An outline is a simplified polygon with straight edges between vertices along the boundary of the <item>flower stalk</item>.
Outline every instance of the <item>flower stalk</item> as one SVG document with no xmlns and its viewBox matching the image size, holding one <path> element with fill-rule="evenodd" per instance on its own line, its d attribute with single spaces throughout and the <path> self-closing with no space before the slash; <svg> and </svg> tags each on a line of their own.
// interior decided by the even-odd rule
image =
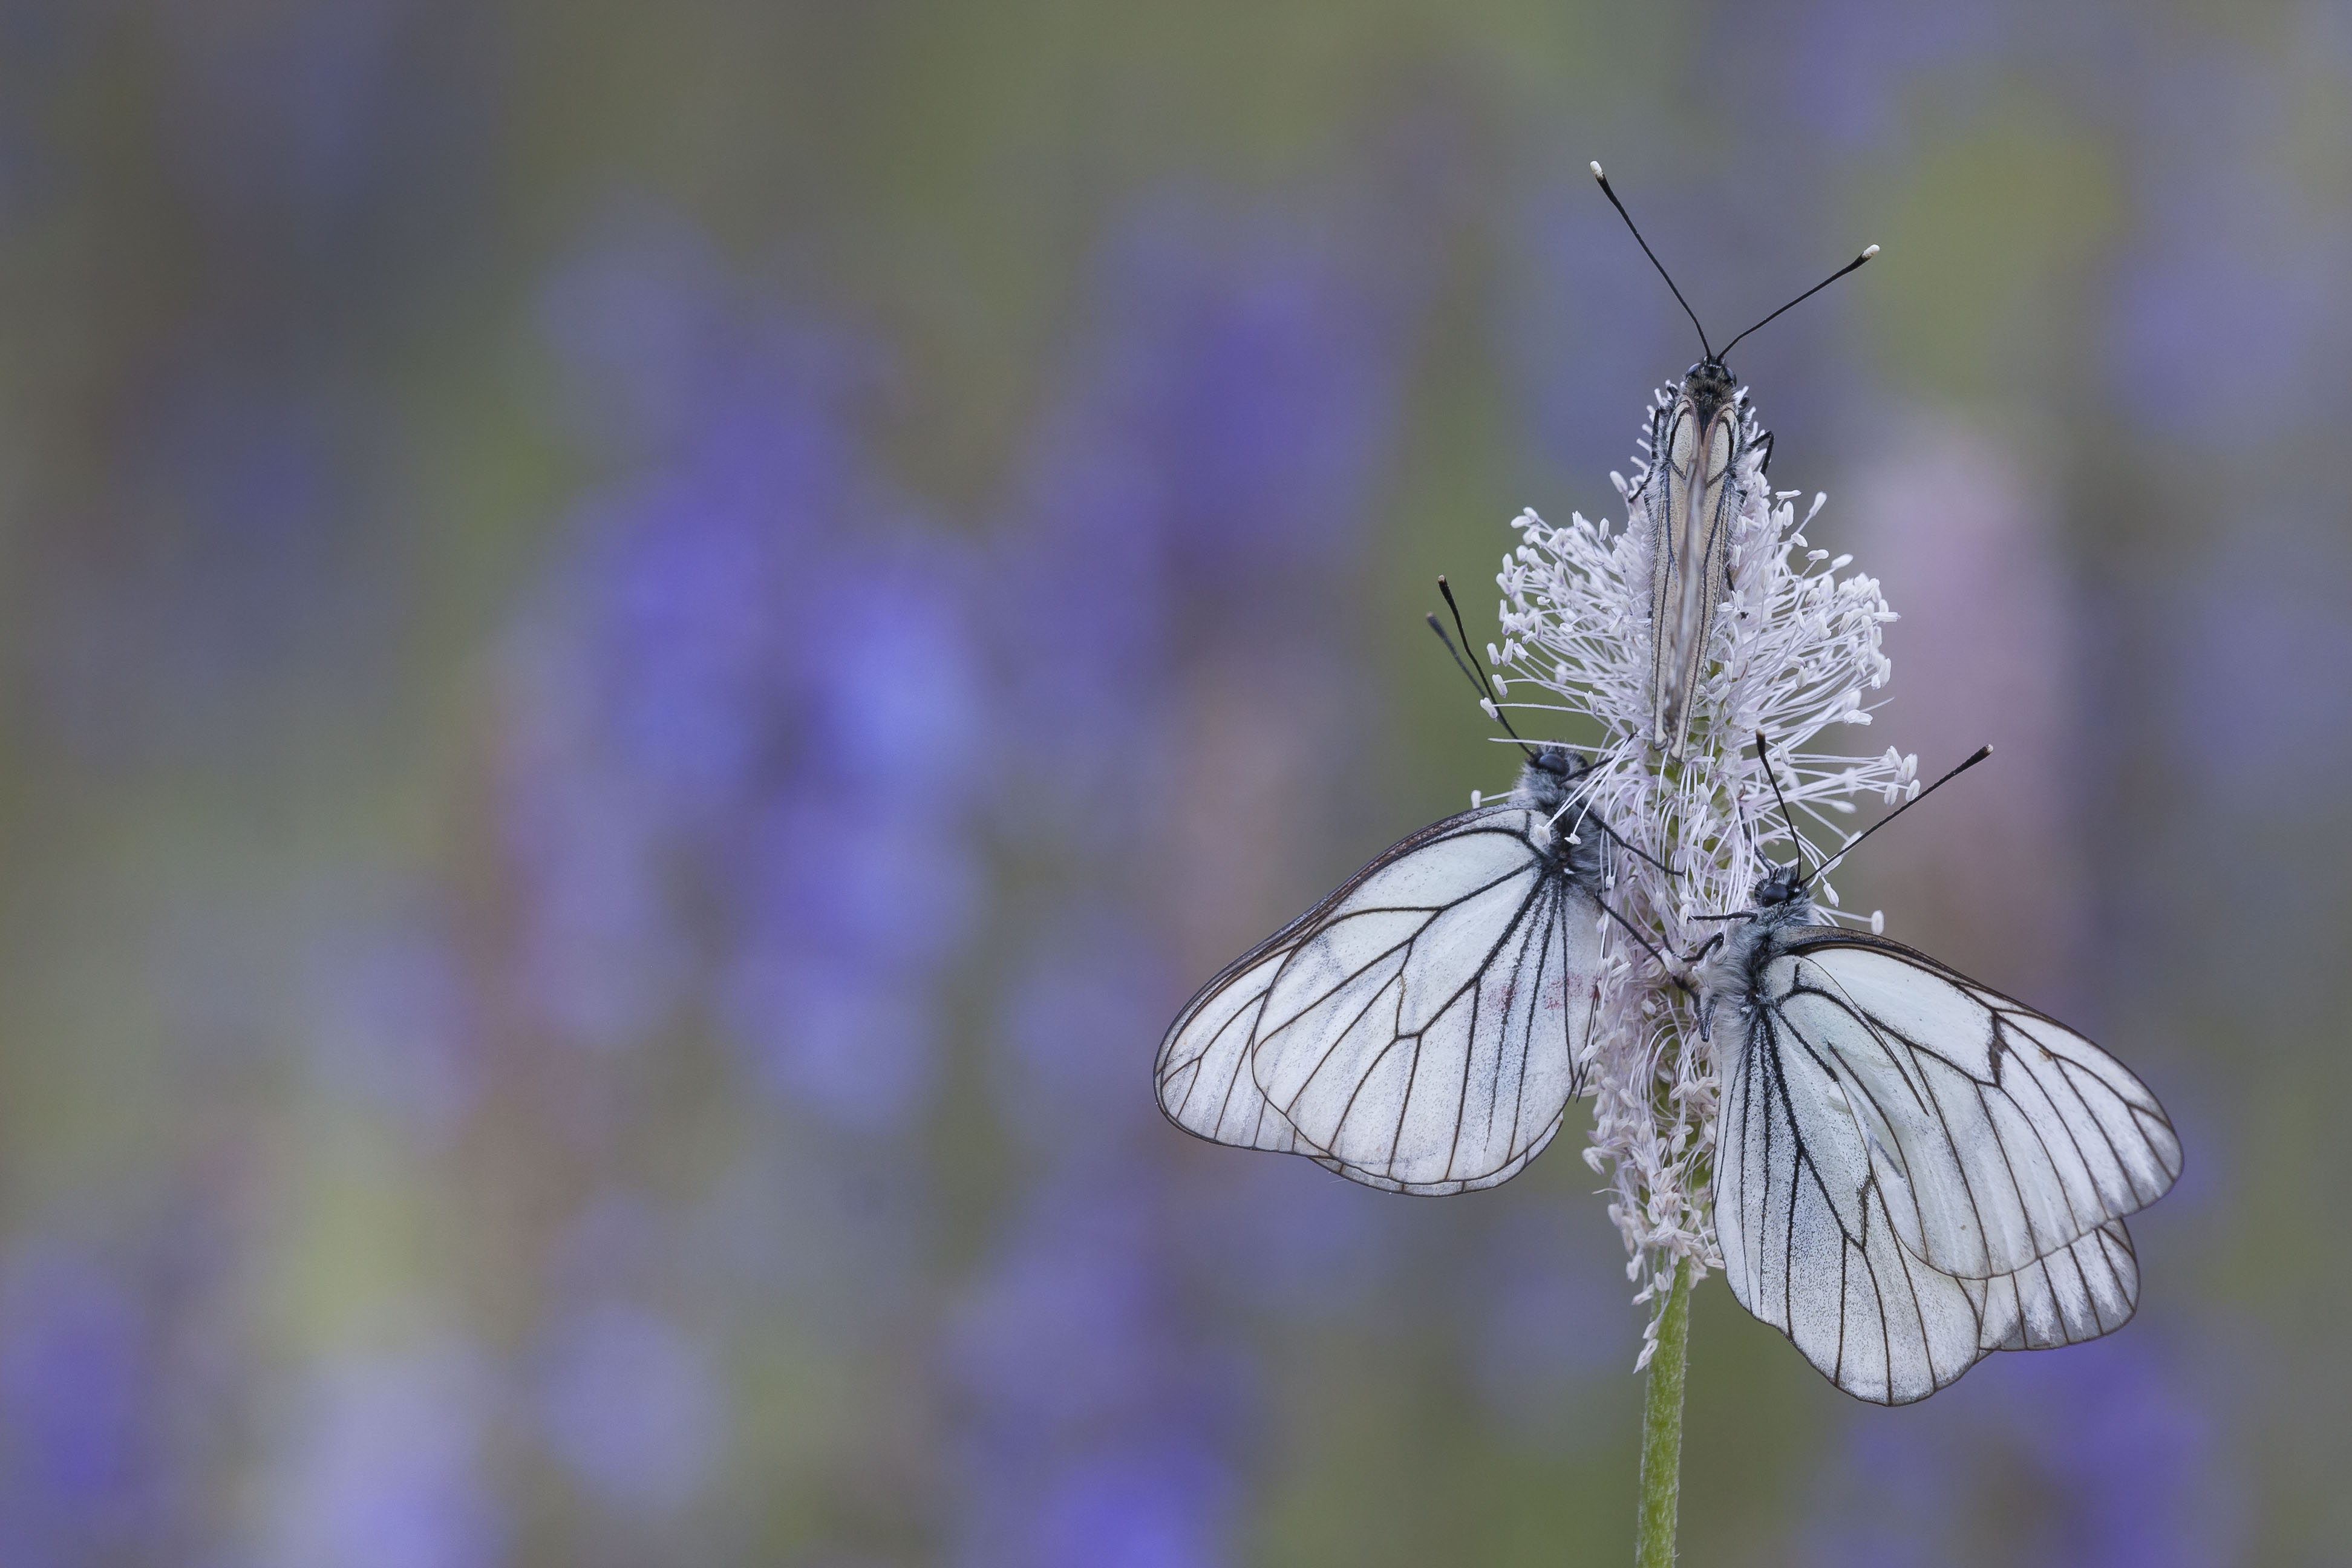
<svg viewBox="0 0 2352 1568">
<path fill-rule="evenodd" d="M 1690 1264 L 1679 1259 L 1665 1306 L 1658 1319 L 1654 1352 L 1650 1358 L 1644 1398 L 1637 1540 L 1636 1568 L 1669 1568 L 1675 1557 L 1683 1415 L 1685 1386 Z"/>
<path fill-rule="evenodd" d="M 1516 521 L 1521 542 L 1501 563 L 1500 644 L 1486 649 L 1507 704 L 1598 735 L 1581 803 L 1641 852 L 1622 858 L 1605 893 L 1613 917 L 1642 933 L 1643 942 L 1606 968 L 1587 1068 L 1596 1105 L 1589 1163 L 1610 1183 L 1610 1215 L 1626 1243 L 1635 1302 L 1652 1310 L 1636 1370 L 1646 1370 L 1637 1563 L 1657 1568 L 1674 1562 L 1690 1290 L 1720 1264 L 1712 1206 L 1718 1095 L 1742 1028 L 1726 1018 L 1704 1029 L 1687 988 L 1691 955 L 1751 900 L 1768 860 L 1822 861 L 1811 845 L 1846 843 L 1855 796 L 1875 795 L 1890 805 L 1917 792 L 1916 760 L 1890 748 L 1877 756 L 1842 755 L 1822 742 L 1870 722 L 1873 697 L 1892 672 L 1881 647 L 1883 626 L 1895 618 L 1875 582 L 1805 537 L 1822 498 L 1800 519 L 1792 492 L 1773 492 L 1763 471 L 1769 446 L 1738 392 L 1744 456 L 1727 479 L 1733 494 L 1722 595 L 1675 746 L 1655 744 L 1657 643 L 1653 589 L 1657 552 L 1669 535 L 1662 486 L 1640 465 L 1632 481 L 1612 475 L 1628 508 L 1622 529 L 1577 515 L 1559 528 L 1528 511 Z M 1814 886 L 1826 918 L 1881 925 L 1839 910 L 1836 889 L 1824 878 Z M 1673 387 L 1663 389 L 1652 416 L 1672 405 Z"/>
</svg>

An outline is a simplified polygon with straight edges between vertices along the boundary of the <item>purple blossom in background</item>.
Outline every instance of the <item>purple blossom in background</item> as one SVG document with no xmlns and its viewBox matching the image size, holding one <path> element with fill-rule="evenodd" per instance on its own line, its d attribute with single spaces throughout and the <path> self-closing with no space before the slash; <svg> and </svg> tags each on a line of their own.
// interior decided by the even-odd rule
<svg viewBox="0 0 2352 1568">
<path fill-rule="evenodd" d="M 286 1568 L 488 1568 L 505 1560 L 507 1524 L 482 1467 L 492 1383 L 476 1352 L 456 1345 L 397 1352 L 351 1354 L 318 1368 L 291 1414 L 275 1480 L 265 1562 Z"/>
<path fill-rule="evenodd" d="M 1143 213 L 1106 247 L 1097 320 L 1042 427 L 1006 543 L 1022 616 L 1001 628 L 1013 684 L 1010 758 L 1022 769 L 1004 814 L 1050 866 L 1094 851 L 1090 872 L 1055 884 L 1002 1002 L 996 1082 L 1003 1118 L 1039 1173 L 1003 1245 L 968 1289 L 950 1334 L 966 1502 L 954 1534 L 957 1563 L 1186 1567 L 1228 1561 L 1244 1370 L 1194 1303 L 1213 1289 L 1188 1279 L 1168 1173 L 1155 1157 L 1148 1063 L 1183 985 L 1169 943 L 1201 918 L 1187 898 L 1243 858 L 1265 865 L 1266 840 L 1229 816 L 1194 851 L 1168 827 L 1175 770 L 1250 768 L 1195 728 L 1202 705 L 1221 706 L 1220 668 L 1334 673 L 1304 641 L 1328 635 L 1326 608 L 1360 540 L 1400 385 L 1404 315 L 1391 285 L 1349 265 L 1349 237 L 1299 223 L 1234 226 L 1194 207 L 1173 205 Z M 1256 701 L 1280 701 L 1280 677 L 1256 685 Z M 1328 712 L 1329 684 L 1303 704 Z"/>
<path fill-rule="evenodd" d="M 709 983 L 756 1079 L 848 1127 L 903 1129 L 928 1100 L 940 1028 L 930 986 L 958 949 L 976 895 L 977 860 L 959 829 L 980 759 L 982 687 L 961 586 L 972 574 L 960 547 L 917 522 L 864 464 L 852 409 L 870 366 L 854 344 L 735 298 L 706 246 L 689 231 L 636 214 L 551 289 L 546 315 L 558 345 L 592 384 L 584 416 L 622 467 L 574 522 L 572 545 L 517 644 L 507 819 L 531 899 L 522 963 L 543 1017 L 562 1036 L 611 1048 L 667 1027 L 691 984 Z"/>
<path fill-rule="evenodd" d="M 671 1513 L 690 1500 L 705 1480 L 723 1440 L 721 1394 L 702 1347 L 658 1314 L 619 1301 L 593 1300 L 567 1310 L 548 1329 L 542 1347 L 538 1404 L 549 1447 L 577 1479 L 601 1499 L 622 1509 L 656 1514 Z"/>
<path fill-rule="evenodd" d="M 1816 132 L 1846 148 L 1865 149 L 1901 131 L 1902 111 L 1917 95 L 1925 79 L 1956 72 L 1994 64 L 2013 28 L 2000 4 L 1918 7 L 1878 6 L 1863 0 L 1806 0 L 1749 15 L 1768 29 L 1786 67 L 1768 73 L 1772 98 Z"/>
<path fill-rule="evenodd" d="M 1139 1171 L 1122 1179 L 1098 1173 L 1056 1178 L 1030 1199 L 1015 1233 L 961 1304 L 949 1334 L 949 1368 L 963 1404 L 959 1447 L 968 1494 L 956 1523 L 952 1561 L 963 1568 L 1043 1564 L 1071 1568 L 1188 1568 L 1228 1560 L 1223 1537 L 1238 1487 L 1230 1455 L 1239 1402 L 1238 1367 L 1188 1321 L 1151 1176 Z"/>
<path fill-rule="evenodd" d="M 1814 1563 L 1937 1568 L 1987 1561 L 1997 1542 L 1970 1536 L 1968 1520 L 1982 1499 L 2000 1496 L 2001 1559 L 2029 1568 L 2165 1568 L 2225 1560 L 2235 1507 L 2214 1452 L 2218 1436 L 2211 1415 L 2172 1377 L 2146 1330 L 2055 1352 L 2017 1357 L 1937 1397 L 1936 1422 L 1865 1412 L 1851 1418 L 1844 1451 L 1835 1457 L 1804 1557 Z"/>
<path fill-rule="evenodd" d="M 2128 406 L 2166 443 L 2223 448 L 2260 443 L 2300 424 L 2322 403 L 2352 342 L 2352 315 L 2344 307 L 2341 280 L 2352 268 L 2352 217 L 2322 195 L 2296 157 L 2293 89 L 2279 62 L 2238 54 L 2214 40 L 2158 68 L 2166 84 L 2137 99 L 2145 152 L 2135 171 L 2143 233 L 2126 250 L 2108 332 L 2116 384 Z M 2210 106 L 2192 126 L 2162 106 L 2184 100 Z"/>
<path fill-rule="evenodd" d="M 1625 1310 L 1617 1276 L 1591 1267 L 1614 1239 L 1593 1225 L 1589 1205 L 1575 1208 L 1557 1203 L 1509 1210 L 1486 1241 L 1484 1255 L 1467 1274 L 1459 1311 L 1472 1327 L 1470 1373 L 1484 1403 L 1508 1431 L 1558 1444 L 1597 1436 L 1579 1416 L 1575 1388 L 1582 1380 L 1621 1375 L 1640 1350 L 1639 1322 Z"/>
<path fill-rule="evenodd" d="M 153 1330 L 143 1304 L 116 1272 L 80 1252 L 55 1244 L 36 1244 L 16 1252 L 0 1282 L 0 1559 L 31 1568 L 119 1561 L 126 1553 L 155 1548 L 170 1480 L 155 1410 Z"/>
<path fill-rule="evenodd" d="M 443 913 L 428 908 L 395 910 L 374 917 L 354 911 L 329 922 L 315 959 L 310 1031 L 318 1074 L 332 1093 L 383 1111 L 435 1143 L 446 1142 L 475 1100 L 479 1072 L 475 1003 Z"/>
</svg>

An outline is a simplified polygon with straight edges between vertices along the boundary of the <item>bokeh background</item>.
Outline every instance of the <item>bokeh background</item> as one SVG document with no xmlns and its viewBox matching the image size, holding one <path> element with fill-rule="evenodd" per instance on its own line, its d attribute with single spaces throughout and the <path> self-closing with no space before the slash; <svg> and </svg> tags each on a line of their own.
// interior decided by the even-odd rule
<svg viewBox="0 0 2352 1568">
<path fill-rule="evenodd" d="M 1648 391 L 1697 357 L 1688 327 L 1584 174 L 1601 158 L 1720 340 L 1874 240 L 1885 257 L 1740 349 L 1786 486 L 1831 492 L 1814 540 L 1857 555 L 1895 602 L 1894 700 L 1862 740 L 1945 761 L 1990 739 L 1998 760 L 1872 847 L 1846 889 L 1904 935 L 2110 1041 L 2163 1095 L 2189 1151 L 2179 1190 L 2135 1226 L 2147 1283 L 2137 1321 L 2094 1347 L 1990 1360 L 1927 1405 L 1890 1414 L 1846 1401 L 1710 1281 L 1696 1301 L 1685 1510 L 1687 1560 L 1724 1564 L 2322 1564 L 2351 1537 L 2345 1009 L 2352 598 L 2341 429 L 2352 321 L 2352 12 L 2333 0 L 2234 4 L 1211 0 L 1154 5 L 515 0 L 4 0 L 0 42 L 0 1563 L 260 1568 L 1581 1563 L 1630 1555 L 1640 1315 L 1572 1125 L 1551 1155 L 1492 1194 L 1410 1201 L 1177 1135 L 1150 1101 L 1151 1051 L 1191 986 L 1383 845 L 1511 772 L 1419 617 L 1447 571 L 1477 616 L 1517 509 L 1612 514 Z"/>
</svg>

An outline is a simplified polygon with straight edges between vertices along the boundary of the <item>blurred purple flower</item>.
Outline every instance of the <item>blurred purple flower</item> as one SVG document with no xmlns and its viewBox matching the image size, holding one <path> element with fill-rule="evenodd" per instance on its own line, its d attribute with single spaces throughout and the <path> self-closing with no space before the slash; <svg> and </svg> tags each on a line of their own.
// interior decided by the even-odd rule
<svg viewBox="0 0 2352 1568">
<path fill-rule="evenodd" d="M 1041 813 L 1079 843 L 1118 831 L 1148 798 L 1172 738 L 1157 727 L 1189 646 L 1224 637 L 1242 647 L 1305 638 L 1359 552 L 1401 395 L 1409 300 L 1398 283 L 1366 268 L 1356 247 L 1384 242 L 1299 220 L 1240 222 L 1172 202 L 1139 214 L 1108 245 L 1096 274 L 1094 321 L 1036 438 L 1015 503 L 1004 602 L 1023 611 L 1005 629 L 1022 752 L 1034 765 Z"/>
<path fill-rule="evenodd" d="M 2183 1390 L 2144 1331 L 2052 1353 L 2003 1357 L 1967 1384 L 1938 1397 L 1930 1421 L 1902 1414 L 1856 1413 L 1808 1542 L 1807 1561 L 1827 1563 L 1918 1563 L 1924 1568 L 1997 1560 L 2028 1568 L 2163 1568 L 2227 1560 L 2235 1510 L 2231 1477 L 2216 1463 L 2214 1420 Z"/>
<path fill-rule="evenodd" d="M 1112 1043 L 1153 1040 L 1180 998 L 1160 952 L 1128 915 L 1114 905 L 1074 910 L 1038 938 L 1033 958 L 1010 985 L 1001 1031 L 1004 1043 L 1003 1069 L 991 1075 L 1003 1121 L 1034 1146 L 1064 1161 L 1119 1163 L 1130 1157 L 1136 1138 L 1155 1113 L 1148 1097 L 1139 1092 L 1138 1063 L 1132 1052 L 1118 1049 Z"/>
<path fill-rule="evenodd" d="M 37 1244 L 17 1252 L 0 1284 L 0 1560 L 34 1565 L 118 1561 L 127 1552 L 153 1545 L 166 1482 L 156 1413 L 152 1329 L 142 1304 L 120 1279 L 100 1263 L 61 1245 Z"/>
<path fill-rule="evenodd" d="M 1202 1568 L 1229 1560 L 1223 1542 L 1236 1487 L 1230 1468 L 1212 1447 L 1179 1436 L 1098 1453 L 1065 1469 L 1041 1506 L 1034 1557 L 1020 1559 L 1042 1568 Z"/>
<path fill-rule="evenodd" d="M 547 1443 L 572 1473 L 604 1501 L 629 1510 L 663 1515 L 677 1510 L 702 1487 L 723 1441 L 723 1397 L 700 1345 L 656 1313 L 610 1299 L 592 1300 L 565 1311 L 547 1331 L 541 1351 L 539 1411 Z"/>
<path fill-rule="evenodd" d="M 1219 667 L 1202 647 L 1254 668 L 1304 667 L 1328 639 L 1333 583 L 1356 556 L 1402 386 L 1405 299 L 1339 230 L 1297 221 L 1227 224 L 1194 206 L 1171 204 L 1139 215 L 1105 248 L 1092 326 L 1033 448 L 1007 543 L 1008 605 L 1054 608 L 1003 626 L 1010 677 L 1005 818 L 1055 864 L 1096 868 L 1060 881 L 1000 1002 L 999 1114 L 1042 1167 L 1021 1223 L 970 1289 L 950 1331 L 949 1358 L 966 1405 L 961 1427 L 967 1504 L 956 1525 L 957 1563 L 1186 1565 L 1227 1561 L 1243 1368 L 1200 1309 L 1215 1295 L 1186 1281 L 1187 1242 L 1168 1219 L 1164 1173 L 1134 1152 L 1152 1117 L 1147 1070 L 1152 1047 L 1181 994 L 1163 934 L 1190 923 L 1189 882 L 1154 872 L 1181 863 L 1194 879 L 1214 873 L 1177 848 L 1165 806 L 1193 701 Z M 1264 865 L 1267 854 L 1228 823 L 1223 858 Z"/>
<path fill-rule="evenodd" d="M 2352 566 L 2337 528 L 2277 522 L 2236 533 L 2176 588 L 2158 622 L 2169 629 L 2166 679 L 2173 752 L 2200 787 L 2206 811 L 2311 809 L 2335 805 L 2345 769 L 2352 763 L 2352 696 L 2340 674 L 2352 665 L 2352 613 L 2328 587 L 2337 566 Z"/>
<path fill-rule="evenodd" d="M 1877 147 L 1900 130 L 1898 110 L 1917 100 L 1923 77 L 1995 63 L 2004 47 L 2013 42 L 2014 20 L 1999 2 L 1953 6 L 1893 7 L 1870 5 L 1867 0 L 1809 0 L 1758 14 L 1753 22 L 1767 29 L 1785 66 L 1763 74 L 1775 101 L 1844 148 Z"/>
<path fill-rule="evenodd" d="M 503 1560 L 508 1529 L 483 1467 L 489 1382 L 476 1354 L 446 1347 L 406 1352 L 350 1356 L 320 1368 L 293 1415 L 276 1481 L 267 1561 L 291 1568 L 482 1568 Z"/>
<path fill-rule="evenodd" d="M 1591 1429 L 1576 1420 L 1575 1384 L 1600 1373 L 1622 1373 L 1641 1348 L 1637 1323 L 1624 1310 L 1622 1289 L 1607 1274 L 1596 1274 L 1589 1265 L 1614 1239 L 1597 1232 L 1587 1246 L 1574 1233 L 1591 1222 L 1590 1205 L 1573 1208 L 1557 1204 L 1508 1209 L 1488 1238 L 1478 1266 L 1467 1272 L 1461 1315 L 1475 1326 L 1472 1363 L 1475 1386 L 1487 1407 L 1511 1432 L 1557 1441 Z"/>
<path fill-rule="evenodd" d="M 1221 1515 L 1235 1485 L 1224 1448 L 1237 1403 L 1236 1367 L 1187 1322 L 1147 1177 L 1096 1174 L 1047 1181 L 1010 1240 L 957 1310 L 948 1340 L 951 1376 L 968 1404 L 962 1440 L 968 1495 L 953 1561 L 971 1568 L 992 1564 L 1223 1562 Z"/>
<path fill-rule="evenodd" d="M 431 1140 L 446 1139 L 472 1102 L 478 1075 L 472 1003 L 457 951 L 435 910 L 402 910 L 387 915 L 331 921 L 317 958 L 312 1030 L 317 1069 L 333 1091 L 384 1111 Z"/>
<path fill-rule="evenodd" d="M 522 964 L 542 1016 L 562 1034 L 609 1047 L 662 1028 L 691 978 L 709 977 L 757 1080 L 851 1127 L 903 1128 L 928 1100 L 940 1030 L 929 992 L 963 937 L 976 897 L 978 861 L 960 826 L 974 795 L 987 705 L 966 599 L 972 571 L 959 547 L 913 520 L 866 462 L 852 405 L 868 364 L 856 346 L 735 296 L 698 235 L 642 213 L 625 216 L 550 292 L 546 318 L 561 349 L 603 390 L 591 423 L 612 435 L 623 468 L 581 513 L 570 555 L 552 574 L 516 647 L 509 822 L 530 895 Z"/>
<path fill-rule="evenodd" d="M 2122 400 L 2167 442 L 2217 447 L 2260 442 L 2322 405 L 2352 342 L 2352 314 L 2344 308 L 2340 279 L 2352 270 L 2352 218 L 2318 193 L 2292 153 L 2301 132 L 2284 65 L 2213 44 L 2150 67 L 2150 85 L 2135 99 L 2143 118 L 2136 141 L 2142 231 L 2125 244 L 2109 334 L 2115 375 Z M 2185 124 L 2167 107 L 2184 101 L 2201 105 L 2194 125 Z"/>
</svg>

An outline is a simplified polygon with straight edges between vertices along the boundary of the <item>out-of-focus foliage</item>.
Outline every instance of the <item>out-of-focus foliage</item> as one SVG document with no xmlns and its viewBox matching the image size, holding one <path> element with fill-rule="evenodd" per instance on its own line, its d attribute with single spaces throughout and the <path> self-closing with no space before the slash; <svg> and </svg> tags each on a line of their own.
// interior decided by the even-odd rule
<svg viewBox="0 0 2352 1568">
<path fill-rule="evenodd" d="M 1638 1313 L 1576 1139 L 1493 1194 L 1414 1202 L 1181 1138 L 1150 1110 L 1148 1062 L 1186 990 L 1383 844 L 1510 773 L 1418 618 L 1447 571 L 1476 616 L 1516 510 L 1610 511 L 1648 390 L 1697 356 L 1685 323 L 1582 172 L 1602 159 L 1719 341 L 1874 239 L 1884 258 L 1740 349 L 1786 487 L 1832 492 L 1815 540 L 1858 554 L 1902 612 L 1883 735 L 1931 765 L 1991 739 L 1998 763 L 1873 846 L 1853 879 L 1899 934 L 2084 1024 L 2158 1087 L 2190 1152 L 2179 1191 L 2135 1226 L 2147 1282 L 2139 1321 L 2093 1347 L 1994 1361 L 1916 1410 L 1858 1408 L 1708 1284 L 1696 1310 L 1685 1549 L 1710 1563 L 2307 1563 L 2352 1533 L 2342 1485 L 2347 1062 L 2333 954 L 2352 936 L 2337 784 L 2352 756 L 2347 513 L 2328 427 L 2352 332 L 2352 25 L 2339 5 L 1395 4 L 624 5 L 606 0 L 0 0 L 0 1562 L 448 1568 L 530 1563 L 1103 1565 L 1622 1562 L 1630 1546 Z"/>
</svg>

